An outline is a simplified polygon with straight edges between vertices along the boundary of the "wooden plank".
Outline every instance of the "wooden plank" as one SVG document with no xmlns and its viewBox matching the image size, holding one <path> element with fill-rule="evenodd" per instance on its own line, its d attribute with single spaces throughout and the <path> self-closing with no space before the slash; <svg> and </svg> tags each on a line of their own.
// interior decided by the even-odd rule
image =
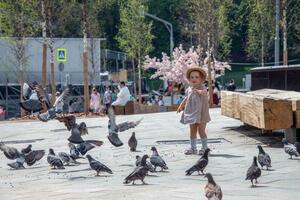
<svg viewBox="0 0 300 200">
<path fill-rule="evenodd" d="M 260 89 L 262 90 L 258 90 L 247 92 L 247 94 L 252 94 L 258 96 L 268 97 L 276 99 L 280 99 L 293 101 L 292 102 L 292 107 L 293 111 L 300 110 L 300 92 L 290 91 L 283 90 L 269 89 Z"/>
<path fill-rule="evenodd" d="M 294 124 L 296 128 L 300 128 L 300 110 L 296 110 L 295 112 L 294 110 L 294 116 L 295 116 L 294 120 Z"/>
<path fill-rule="evenodd" d="M 239 98 L 239 93 L 228 91 L 221 91 L 221 114 L 225 116 L 237 119 L 240 119 L 239 105 L 239 101 L 238 96 Z"/>
<path fill-rule="evenodd" d="M 292 127 L 293 123 L 292 105 L 290 101 L 277 99 L 276 100 L 269 98 L 247 94 L 239 94 L 239 104 L 240 118 L 243 122 L 258 128 L 269 130 L 279 129 L 283 129 Z"/>
</svg>

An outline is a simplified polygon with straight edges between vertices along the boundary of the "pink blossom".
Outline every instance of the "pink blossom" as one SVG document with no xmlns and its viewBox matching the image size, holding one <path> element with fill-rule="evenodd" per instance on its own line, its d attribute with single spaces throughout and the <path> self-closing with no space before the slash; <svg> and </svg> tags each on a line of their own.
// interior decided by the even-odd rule
<svg viewBox="0 0 300 200">
<path fill-rule="evenodd" d="M 192 46 L 187 52 L 183 48 L 181 44 L 179 47 L 175 48 L 172 55 L 172 59 L 164 53 L 162 53 L 162 59 L 155 58 L 157 57 L 151 58 L 148 56 L 144 57 L 146 58 L 143 66 L 145 70 L 146 69 L 152 68 L 157 70 L 150 78 L 159 78 L 163 80 L 169 80 L 175 83 L 182 83 L 186 84 L 188 83 L 185 77 L 186 71 L 190 68 L 196 65 L 199 65 L 201 59 L 201 55 L 197 52 L 202 52 L 195 50 Z M 212 76 L 213 80 L 218 77 L 224 75 L 226 69 L 232 70 L 230 66 L 227 62 L 222 62 L 215 60 L 211 62 Z M 205 58 L 203 63 L 205 63 L 200 66 L 207 72 L 208 63 L 208 59 Z"/>
</svg>

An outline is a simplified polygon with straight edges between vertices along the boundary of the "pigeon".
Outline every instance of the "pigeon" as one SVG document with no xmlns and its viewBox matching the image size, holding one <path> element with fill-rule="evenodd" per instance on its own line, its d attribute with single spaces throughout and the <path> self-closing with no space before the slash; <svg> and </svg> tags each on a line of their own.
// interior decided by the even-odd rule
<svg viewBox="0 0 300 200">
<path fill-rule="evenodd" d="M 6 164 L 8 165 L 8 166 L 14 169 L 22 169 L 20 168 L 24 169 L 25 168 L 23 164 L 25 162 L 20 161 L 22 162 L 17 161 L 15 162 Z"/>
<path fill-rule="evenodd" d="M 88 144 L 92 144 L 96 146 L 100 146 L 104 143 L 102 141 L 96 140 L 82 140 L 84 139 L 80 136 L 88 134 L 88 130 L 86 125 L 84 121 L 79 124 L 76 123 L 76 119 L 75 116 L 71 115 L 69 116 L 62 116 L 56 117 L 57 120 L 61 122 L 63 122 L 67 129 L 67 130 L 71 131 L 71 135 L 68 139 L 69 142 L 76 144 L 80 144 L 84 143 Z M 82 154 L 83 155 L 86 153 Z"/>
<path fill-rule="evenodd" d="M 58 115 L 61 111 L 56 107 L 60 104 L 64 105 L 63 104 L 67 103 L 67 99 L 70 94 L 70 89 L 68 88 L 65 89 L 62 93 L 56 100 L 53 105 L 52 105 L 48 95 L 44 89 L 40 86 L 38 85 L 36 88 L 37 93 L 40 100 L 46 104 L 48 109 L 46 112 L 38 114 L 37 116 L 40 121 L 46 122 L 57 117 L 57 113 Z"/>
<path fill-rule="evenodd" d="M 99 176 L 99 173 L 102 172 L 106 172 L 110 174 L 113 174 L 112 170 L 100 162 L 96 160 L 93 158 L 92 157 L 92 156 L 88 154 L 86 157 L 88 158 L 89 162 L 91 168 L 97 172 L 96 176 Z"/>
<path fill-rule="evenodd" d="M 154 171 L 156 171 L 156 168 L 159 167 L 160 167 L 162 172 L 164 169 L 168 169 L 167 165 L 160 155 L 159 155 L 157 150 L 156 147 L 152 147 L 151 149 L 153 153 L 152 154 L 150 158 L 150 161 L 151 163 L 154 167 Z"/>
<path fill-rule="evenodd" d="M 141 163 L 141 165 L 137 166 L 132 173 L 129 174 L 124 180 L 123 184 L 129 184 L 131 181 L 134 186 L 136 180 L 141 180 L 143 184 L 147 184 L 144 181 L 144 179 L 148 172 L 148 168 L 146 162 L 147 158 L 149 158 L 148 155 L 144 155 L 142 158 Z"/>
<path fill-rule="evenodd" d="M 123 145 L 123 143 L 119 138 L 118 133 L 121 132 L 122 132 L 135 127 L 138 125 L 139 125 L 142 120 L 142 117 L 140 120 L 136 121 L 124 122 L 120 124 L 116 124 L 116 121 L 114 111 L 112 107 L 111 106 L 108 110 L 108 119 L 109 117 L 108 126 L 108 131 L 109 133 L 107 137 L 111 144 L 117 147 L 119 147 Z"/>
<path fill-rule="evenodd" d="M 296 147 L 292 144 L 288 143 L 288 142 L 284 137 L 282 141 L 284 145 L 284 149 L 285 153 L 289 154 L 290 155 L 290 159 L 292 159 L 292 156 L 299 157 L 299 153 L 297 151 Z"/>
<path fill-rule="evenodd" d="M 267 167 L 267 171 L 269 167 L 273 167 L 271 165 L 271 159 L 269 155 L 264 151 L 261 145 L 258 145 L 257 147 L 259 150 L 258 158 L 258 162 L 261 166 L 263 170 L 264 165 L 265 166 Z"/>
<path fill-rule="evenodd" d="M 246 179 L 244 180 L 251 180 L 252 186 L 254 186 L 253 182 L 254 178 L 256 182 L 254 183 L 258 183 L 257 181 L 257 177 L 258 179 L 261 175 L 261 169 L 258 167 L 257 162 L 257 157 L 255 156 L 254 155 L 252 164 L 249 168 L 247 172 Z"/>
<path fill-rule="evenodd" d="M 146 164 L 146 166 L 151 173 L 154 173 L 155 171 L 153 166 L 147 159 Z M 136 157 L 136 161 L 135 165 L 137 166 L 141 166 L 142 156 L 141 158 L 138 154 Z"/>
<path fill-rule="evenodd" d="M 81 153 L 79 154 L 84 155 L 89 151 L 94 148 L 95 148 L 95 146 L 88 142 L 84 142 L 79 144 L 78 144 L 76 148 L 77 148 L 77 150 Z M 103 145 L 101 144 L 97 146 Z"/>
<path fill-rule="evenodd" d="M 42 159 L 45 154 L 45 151 L 43 150 L 33 150 L 29 152 L 30 153 L 25 154 L 25 161 L 28 166 L 31 166 L 41 159 Z"/>
<path fill-rule="evenodd" d="M 27 147 L 21 150 L 22 153 L 26 154 L 32 151 L 32 146 L 30 143 Z"/>
<path fill-rule="evenodd" d="M 70 149 L 70 157 L 74 160 L 78 159 L 79 157 L 80 159 L 80 153 L 76 147 L 73 143 L 69 143 L 68 145 Z"/>
<path fill-rule="evenodd" d="M 197 171 L 199 175 L 201 170 L 202 175 L 204 170 L 208 164 L 208 155 L 210 151 L 210 149 L 209 148 L 205 149 L 204 153 L 200 158 L 192 167 L 187 170 L 186 169 L 186 174 L 187 176 L 190 175 L 196 171 Z"/>
<path fill-rule="evenodd" d="M 129 138 L 128 145 L 130 147 L 130 151 L 136 151 L 137 143 L 137 139 L 135 137 L 135 132 L 133 132 L 131 137 Z"/>
<path fill-rule="evenodd" d="M 17 160 L 13 163 L 10 163 L 7 165 L 15 169 L 24 168 L 24 165 L 23 167 L 24 162 L 29 166 L 31 166 L 41 159 L 44 155 L 46 153 L 42 150 L 32 150 L 31 149 L 31 145 L 30 145 L 26 148 L 21 150 L 21 152 L 19 152 L 16 148 L 7 146 L 2 142 L 0 144 L 0 148 L 4 153 L 4 154 L 7 158 L 13 160 Z M 29 152 L 30 153 L 22 153 L 25 152 Z M 29 149 L 30 149 L 32 151 L 29 151 Z"/>
<path fill-rule="evenodd" d="M 61 159 L 55 155 L 54 150 L 50 148 L 49 150 L 49 154 L 48 155 L 47 160 L 51 167 L 59 169 L 65 169 L 63 163 Z"/>
<path fill-rule="evenodd" d="M 37 82 L 33 82 L 32 86 L 31 86 L 26 83 L 23 84 L 23 100 L 20 100 L 19 105 L 26 111 L 32 113 L 38 112 L 42 110 L 43 109 L 43 105 L 41 100 L 40 100 L 36 91 L 37 90 L 35 90 L 38 84 Z"/>
<path fill-rule="evenodd" d="M 221 200 L 223 195 L 222 192 L 221 187 L 217 184 L 216 183 L 213 178 L 211 174 L 210 173 L 206 173 L 204 177 L 206 177 L 208 180 L 208 182 L 205 187 L 205 195 L 208 200 Z"/>
<path fill-rule="evenodd" d="M 295 146 L 298 153 L 299 155 L 300 153 L 300 142 L 295 142 Z"/>
<path fill-rule="evenodd" d="M 70 165 L 70 163 L 76 164 L 77 162 L 68 154 L 64 152 L 59 152 L 58 155 L 61 160 L 65 166 L 68 165 Z"/>
<path fill-rule="evenodd" d="M 3 151 L 4 155 L 9 159 L 13 160 L 17 159 L 20 154 L 20 153 L 16 148 L 12 147 L 10 147 L 6 145 L 2 142 L 0 142 L 0 150 Z"/>
</svg>

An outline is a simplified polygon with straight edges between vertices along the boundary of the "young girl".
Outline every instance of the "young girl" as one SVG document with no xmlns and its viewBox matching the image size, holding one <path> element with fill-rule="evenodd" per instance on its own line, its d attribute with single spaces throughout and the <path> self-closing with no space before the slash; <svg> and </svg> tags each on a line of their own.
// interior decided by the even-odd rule
<svg viewBox="0 0 300 200">
<path fill-rule="evenodd" d="M 200 155 L 204 153 L 204 152 L 207 147 L 207 136 L 205 131 L 206 125 L 210 120 L 208 99 L 207 94 L 207 90 L 203 84 L 206 78 L 206 72 L 199 67 L 196 66 L 187 70 L 186 77 L 189 82 L 189 86 L 186 91 L 187 96 L 185 97 L 183 101 L 178 108 L 177 112 L 183 111 L 182 116 L 180 122 L 184 124 L 190 124 L 190 138 L 191 148 L 186 150 L 185 153 L 187 155 L 193 154 L 197 154 L 197 144 L 196 146 L 197 138 L 197 132 L 199 133 L 201 140 L 202 148 L 199 152 Z"/>
</svg>

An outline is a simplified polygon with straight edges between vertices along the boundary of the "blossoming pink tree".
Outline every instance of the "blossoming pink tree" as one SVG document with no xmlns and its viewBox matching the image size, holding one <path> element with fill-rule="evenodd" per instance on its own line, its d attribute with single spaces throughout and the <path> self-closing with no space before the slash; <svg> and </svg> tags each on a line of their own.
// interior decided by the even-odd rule
<svg viewBox="0 0 300 200">
<path fill-rule="evenodd" d="M 192 47 L 186 52 L 183 48 L 181 44 L 179 47 L 175 48 L 173 52 L 172 59 L 164 53 L 162 53 L 162 57 L 163 58 L 159 59 L 155 57 L 151 58 L 147 55 L 143 67 L 146 69 L 152 68 L 157 70 L 150 78 L 159 78 L 163 80 L 169 80 L 175 83 L 181 84 L 186 84 L 188 83 L 185 77 L 186 71 L 191 67 L 196 65 L 200 65 L 207 73 L 208 69 L 208 58 L 202 59 L 201 51 Z M 211 63 L 211 67 L 212 79 L 214 80 L 218 77 L 224 75 L 226 69 L 231 69 L 230 65 L 226 62 L 221 62 L 214 59 Z"/>
</svg>

